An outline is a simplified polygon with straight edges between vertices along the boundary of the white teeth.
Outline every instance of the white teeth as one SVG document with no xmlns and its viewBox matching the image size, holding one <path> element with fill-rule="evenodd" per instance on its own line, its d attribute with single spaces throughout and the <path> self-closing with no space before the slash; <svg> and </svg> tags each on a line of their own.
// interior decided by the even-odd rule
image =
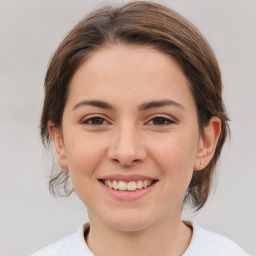
<svg viewBox="0 0 256 256">
<path fill-rule="evenodd" d="M 127 187 L 129 191 L 132 191 L 136 190 L 136 182 L 134 181 L 130 181 L 132 182 L 129 182 Z"/>
<path fill-rule="evenodd" d="M 112 189 L 124 191 L 128 190 L 129 191 L 134 191 L 139 190 L 145 188 L 146 188 L 152 184 L 153 182 L 152 180 L 148 180 L 130 181 L 130 182 L 111 180 L 104 180 L 104 184 L 110 188 Z"/>
<path fill-rule="evenodd" d="M 127 190 L 127 183 L 122 181 L 119 181 L 118 184 L 118 189 L 121 190 Z"/>
<path fill-rule="evenodd" d="M 112 184 L 111 180 L 107 180 L 107 186 L 111 188 L 113 188 L 113 184 Z"/>
<path fill-rule="evenodd" d="M 113 184 L 112 182 L 113 186 L 113 187 L 115 190 L 118 189 L 118 184 L 116 180 L 113 180 Z"/>
<path fill-rule="evenodd" d="M 142 189 L 143 187 L 143 182 L 142 181 L 138 181 L 137 184 L 137 189 Z"/>
</svg>

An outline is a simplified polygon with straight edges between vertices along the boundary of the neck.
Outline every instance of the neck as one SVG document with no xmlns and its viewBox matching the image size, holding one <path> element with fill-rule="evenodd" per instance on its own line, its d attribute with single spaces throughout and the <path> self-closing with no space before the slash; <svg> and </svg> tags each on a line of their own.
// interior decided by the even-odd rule
<svg viewBox="0 0 256 256">
<path fill-rule="evenodd" d="M 121 256 L 119 255 L 128 256 L 133 256 L 137 255 L 144 256 L 151 256 L 161 254 L 161 256 L 171 256 L 169 255 L 178 256 L 183 255 L 187 248 L 190 242 L 192 234 L 192 230 L 182 222 L 179 215 L 179 218 L 168 218 L 141 230 L 135 231 L 125 231 L 116 229 L 101 221 L 92 219 L 90 221 L 90 231 L 87 237 L 86 241 L 91 251 L 97 256 Z"/>
</svg>

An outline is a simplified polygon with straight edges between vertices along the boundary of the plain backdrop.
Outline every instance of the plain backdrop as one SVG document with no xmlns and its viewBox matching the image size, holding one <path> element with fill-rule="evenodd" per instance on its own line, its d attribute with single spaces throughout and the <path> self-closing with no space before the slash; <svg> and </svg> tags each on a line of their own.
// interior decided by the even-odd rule
<svg viewBox="0 0 256 256">
<path fill-rule="evenodd" d="M 102 5 L 102 1 L 91 0 L 0 0 L 0 164 L 0 256 L 24 256 L 75 231 L 79 224 L 88 220 L 85 208 L 76 197 L 69 200 L 57 200 L 51 197 L 48 191 L 46 173 L 49 168 L 49 158 L 44 157 L 44 151 L 41 144 L 38 127 L 43 99 L 43 80 L 50 58 L 61 41 L 73 26 L 92 9 Z M 256 0 L 172 0 L 158 2 L 165 4 L 182 14 L 198 27 L 213 47 L 222 70 L 224 87 L 224 98 L 231 121 L 232 138 L 225 146 L 218 170 L 218 180 L 215 191 L 205 207 L 196 215 L 186 210 L 184 218 L 193 219 L 206 228 L 225 235 L 235 241 L 251 254 L 256 254 L 256 185 L 256 81 Z M 104 3 L 117 3 L 120 1 L 105 1 Z"/>
</svg>

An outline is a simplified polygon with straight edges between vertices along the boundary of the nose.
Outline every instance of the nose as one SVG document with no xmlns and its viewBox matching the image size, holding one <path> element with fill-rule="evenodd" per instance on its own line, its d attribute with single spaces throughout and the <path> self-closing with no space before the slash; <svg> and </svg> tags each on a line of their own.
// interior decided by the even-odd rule
<svg viewBox="0 0 256 256">
<path fill-rule="evenodd" d="M 117 128 L 117 129 L 114 133 L 112 138 L 111 139 L 111 144 L 108 151 L 108 159 L 109 159 L 114 162 L 118 163 L 122 166 L 127 167 L 132 166 L 135 164 L 140 163 L 144 161 L 146 157 L 146 151 L 141 137 L 138 130 L 134 127 L 129 126 L 128 128 L 128 125 Z"/>
</svg>

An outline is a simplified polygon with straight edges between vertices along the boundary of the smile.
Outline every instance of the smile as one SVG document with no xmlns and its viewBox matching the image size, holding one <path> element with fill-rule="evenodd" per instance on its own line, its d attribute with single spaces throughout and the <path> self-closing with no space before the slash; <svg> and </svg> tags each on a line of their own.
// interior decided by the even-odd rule
<svg viewBox="0 0 256 256">
<path fill-rule="evenodd" d="M 128 175 L 118 174 L 114 174 L 110 175 L 107 175 L 98 179 L 100 185 L 103 190 L 104 195 L 108 197 L 113 198 L 114 200 L 130 202 L 136 200 L 140 200 L 138 199 L 143 198 L 148 194 L 149 194 L 153 191 L 157 184 L 159 180 L 154 177 L 147 176 L 135 174 Z"/>
<path fill-rule="evenodd" d="M 130 182 L 123 181 L 111 180 L 105 179 L 100 181 L 105 184 L 108 187 L 115 190 L 126 191 L 135 191 L 139 190 L 144 189 L 152 185 L 155 182 L 152 180 L 146 180 L 128 181 Z"/>
</svg>

